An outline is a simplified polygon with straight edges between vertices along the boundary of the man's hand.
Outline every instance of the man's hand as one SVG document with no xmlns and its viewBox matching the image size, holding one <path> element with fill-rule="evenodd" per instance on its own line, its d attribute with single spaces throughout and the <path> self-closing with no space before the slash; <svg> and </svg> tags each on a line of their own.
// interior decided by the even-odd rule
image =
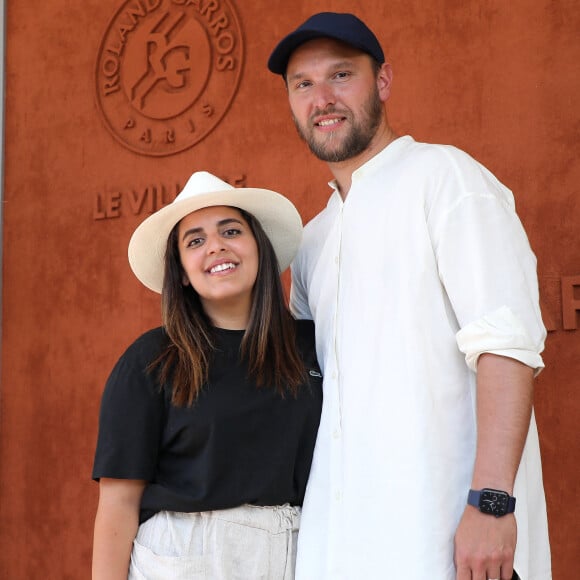
<svg viewBox="0 0 580 580">
<path fill-rule="evenodd" d="M 457 571 L 457 580 L 512 580 L 514 556 L 517 536 L 516 521 L 514 515 L 510 514 L 497 518 L 493 516 L 481 513 L 478 509 L 471 506 L 467 506 L 458 527 L 455 538 L 455 563 Z"/>
</svg>

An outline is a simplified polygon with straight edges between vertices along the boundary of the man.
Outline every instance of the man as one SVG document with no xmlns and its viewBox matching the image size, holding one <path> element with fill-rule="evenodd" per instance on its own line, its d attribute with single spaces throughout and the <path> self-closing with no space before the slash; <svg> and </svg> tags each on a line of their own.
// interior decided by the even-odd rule
<svg viewBox="0 0 580 580">
<path fill-rule="evenodd" d="M 515 568 L 523 580 L 546 580 L 552 577 L 537 433 L 532 411 L 533 378 L 544 366 L 540 355 L 546 336 L 539 309 L 535 258 L 515 211 L 512 193 L 475 160 L 454 147 L 417 143 L 409 136 L 398 137 L 388 123 L 385 107 L 391 89 L 392 72 L 376 37 L 362 21 L 350 14 L 322 13 L 313 16 L 278 43 L 268 62 L 269 70 L 284 77 L 295 125 L 315 156 L 327 162 L 335 178 L 327 207 L 306 228 L 303 246 L 293 266 L 292 308 L 298 317 L 315 319 L 318 355 L 324 372 L 324 407 L 304 508 L 298 548 L 297 578 L 301 580 L 391 580 L 509 580 Z"/>
</svg>

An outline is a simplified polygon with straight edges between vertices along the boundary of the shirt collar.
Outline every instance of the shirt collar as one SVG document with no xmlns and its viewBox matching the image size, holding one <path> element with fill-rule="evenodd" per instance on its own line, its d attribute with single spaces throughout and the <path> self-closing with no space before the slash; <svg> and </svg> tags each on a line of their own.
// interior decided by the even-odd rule
<svg viewBox="0 0 580 580">
<path fill-rule="evenodd" d="M 378 168 L 383 166 L 387 161 L 397 156 L 409 146 L 414 143 L 414 139 L 409 135 L 405 135 L 395 139 L 391 142 L 382 150 L 354 171 L 352 175 L 352 184 L 373 172 Z M 332 180 L 327 183 L 334 191 L 334 193 L 340 197 L 336 180 Z"/>
</svg>

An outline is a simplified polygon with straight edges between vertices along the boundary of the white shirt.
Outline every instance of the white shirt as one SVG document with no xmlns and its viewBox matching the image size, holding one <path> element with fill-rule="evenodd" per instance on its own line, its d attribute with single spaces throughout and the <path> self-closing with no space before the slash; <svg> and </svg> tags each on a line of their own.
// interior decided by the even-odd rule
<svg viewBox="0 0 580 580">
<path fill-rule="evenodd" d="M 540 315 L 535 259 L 515 210 L 512 193 L 482 166 L 457 148 L 417 143 L 409 135 L 397 139 L 353 174 L 351 188 L 344 203 L 336 188 L 325 209 L 306 226 L 303 245 L 293 265 L 292 308 L 298 318 L 313 318 L 316 324 L 317 352 L 324 376 L 324 405 L 304 507 L 298 545 L 297 580 L 454 579 L 453 536 L 465 507 L 473 468 L 476 442 L 475 371 L 478 356 L 484 351 L 514 358 L 539 371 L 543 366 L 540 355 L 546 334 Z M 519 534 L 514 566 L 523 580 L 551 579 L 545 504 L 536 426 L 533 417 L 514 491 Z"/>
</svg>

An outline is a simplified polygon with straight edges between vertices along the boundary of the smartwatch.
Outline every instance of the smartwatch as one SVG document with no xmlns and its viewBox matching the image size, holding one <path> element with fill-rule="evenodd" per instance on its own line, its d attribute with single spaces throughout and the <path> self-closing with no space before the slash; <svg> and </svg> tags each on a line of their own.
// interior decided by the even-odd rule
<svg viewBox="0 0 580 580">
<path fill-rule="evenodd" d="M 515 511 L 516 498 L 509 495 L 506 491 L 485 488 L 481 490 L 469 490 L 467 503 L 479 509 L 482 513 L 492 515 L 496 517 L 500 517 Z"/>
</svg>

